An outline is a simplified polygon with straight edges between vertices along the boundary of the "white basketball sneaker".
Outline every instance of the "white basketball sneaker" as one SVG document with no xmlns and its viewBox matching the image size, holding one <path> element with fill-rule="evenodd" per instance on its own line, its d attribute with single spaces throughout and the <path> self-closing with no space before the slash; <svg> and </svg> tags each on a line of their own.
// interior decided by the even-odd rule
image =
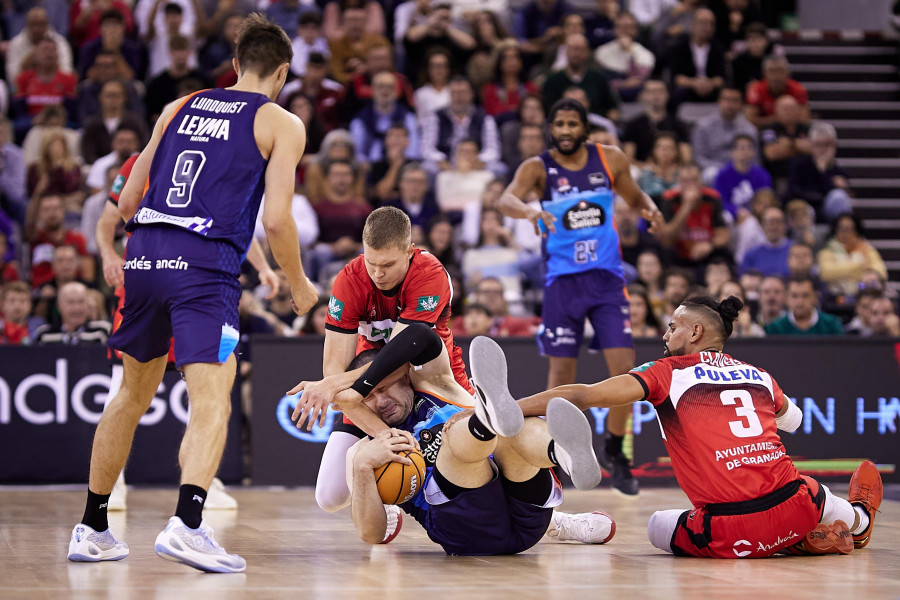
<svg viewBox="0 0 900 600">
<path fill-rule="evenodd" d="M 121 472 L 111 492 L 107 509 L 109 511 L 124 511 L 127 507 L 126 499 L 127 493 L 127 487 L 124 478 L 124 472 Z"/>
<path fill-rule="evenodd" d="M 226 492 L 224 484 L 219 478 L 214 478 L 207 492 L 207 498 L 203 505 L 205 510 L 236 510 L 238 506 L 237 500 Z"/>
<path fill-rule="evenodd" d="M 559 541 L 575 541 L 586 544 L 603 544 L 611 540 L 615 533 L 616 526 L 611 516 L 601 510 L 590 513 L 571 514 L 554 511 L 550 526 L 546 535 Z"/>
<path fill-rule="evenodd" d="M 222 573 L 237 573 L 244 572 L 246 568 L 246 561 L 241 557 L 235 554 L 229 554 L 215 541 L 213 529 L 203 521 L 198 529 L 188 528 L 180 518 L 173 516 L 169 520 L 165 529 L 157 536 L 155 544 L 155 551 L 161 558 L 182 563 L 203 571 Z"/>
<path fill-rule="evenodd" d="M 384 539 L 379 544 L 387 544 L 396 538 L 402 528 L 403 516 L 403 511 L 397 505 L 384 505 L 387 518 L 387 525 Z"/>
<path fill-rule="evenodd" d="M 98 532 L 84 524 L 80 523 L 73 528 L 68 550 L 68 560 L 78 562 L 93 562 L 124 559 L 129 555 L 129 549 L 126 543 L 117 541 L 108 529 L 102 532 Z"/>
</svg>

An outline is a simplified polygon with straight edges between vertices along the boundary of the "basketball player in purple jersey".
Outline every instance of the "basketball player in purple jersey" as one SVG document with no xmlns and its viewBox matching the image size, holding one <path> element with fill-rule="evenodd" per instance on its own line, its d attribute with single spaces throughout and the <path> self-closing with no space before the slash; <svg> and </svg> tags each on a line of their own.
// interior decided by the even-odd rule
<svg viewBox="0 0 900 600">
<path fill-rule="evenodd" d="M 591 349 L 602 350 L 611 376 L 627 373 L 634 365 L 634 350 L 619 240 L 613 220 L 614 191 L 650 222 L 650 231 L 655 232 L 664 222 L 659 210 L 648 196 L 643 193 L 630 176 L 630 161 L 617 147 L 587 144 L 587 115 L 582 105 L 572 99 L 562 99 L 551 107 L 548 120 L 553 148 L 522 163 L 499 201 L 500 210 L 507 216 L 527 219 L 546 234 L 542 248 L 546 267 L 546 276 L 541 329 L 538 334 L 538 344 L 542 354 L 549 356 L 548 389 L 575 382 L 578 352 L 582 341 L 585 318 L 589 318 L 595 331 Z M 621 451 L 630 405 L 610 409 L 607 419 L 608 438 L 599 458 L 602 466 L 612 472 L 614 488 L 628 495 L 638 494 L 638 482 L 632 477 L 629 461 Z M 525 201 L 534 192 L 541 201 L 542 209 L 530 206 Z"/>
<path fill-rule="evenodd" d="M 110 339 L 109 346 L 123 353 L 124 375 L 121 390 L 105 409 L 94 438 L 85 517 L 72 531 L 68 559 L 75 561 L 121 560 L 128 555 L 128 545 L 115 539 L 108 527 L 106 509 L 110 491 L 129 454 L 135 428 L 153 398 L 166 368 L 169 338 L 173 336 L 176 367 L 182 370 L 187 384 L 191 414 L 179 453 L 182 474 L 176 513 L 156 539 L 155 550 L 161 557 L 211 572 L 243 572 L 247 564 L 240 556 L 226 553 L 202 519 L 203 504 L 224 449 L 236 361 L 233 353 L 238 341 L 239 269 L 251 240 L 263 191 L 267 198 L 263 220 L 275 258 L 289 279 L 296 311 L 304 314 L 315 302 L 318 294 L 302 270 L 296 227 L 291 214 L 295 170 L 305 148 L 306 136 L 302 122 L 273 102 L 283 87 L 292 57 L 291 41 L 283 31 L 257 14 L 245 19 L 237 43 L 234 65 L 239 81 L 231 88 L 200 91 L 168 105 L 156 124 L 151 140 L 135 164 L 120 199 L 120 209 L 131 233 L 128 259 L 124 268 L 127 294 L 121 326 Z"/>
</svg>

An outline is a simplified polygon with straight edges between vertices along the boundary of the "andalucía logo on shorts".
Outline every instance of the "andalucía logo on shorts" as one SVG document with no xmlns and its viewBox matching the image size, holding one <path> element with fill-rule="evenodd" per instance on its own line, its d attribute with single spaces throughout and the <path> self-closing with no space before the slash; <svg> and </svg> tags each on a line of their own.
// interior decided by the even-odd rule
<svg viewBox="0 0 900 600">
<path fill-rule="evenodd" d="M 440 296 L 423 296 L 418 298 L 416 312 L 423 312 L 434 311 L 438 307 L 440 300 Z"/>
<path fill-rule="evenodd" d="M 341 321 L 342 314 L 344 307 L 344 303 L 333 296 L 331 296 L 328 307 L 329 316 L 338 321 Z"/>
</svg>

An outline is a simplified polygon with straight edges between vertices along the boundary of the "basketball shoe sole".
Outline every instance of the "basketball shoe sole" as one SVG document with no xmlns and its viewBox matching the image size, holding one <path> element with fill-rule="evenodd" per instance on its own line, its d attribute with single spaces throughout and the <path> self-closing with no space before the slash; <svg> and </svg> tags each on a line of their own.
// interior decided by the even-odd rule
<svg viewBox="0 0 900 600">
<path fill-rule="evenodd" d="M 547 424 L 548 432 L 558 448 L 562 448 L 565 454 L 557 453 L 561 467 L 570 477 L 578 490 L 589 490 L 597 486 L 602 478 L 602 472 L 592 446 L 593 436 L 591 427 L 583 412 L 565 399 L 556 397 L 550 400 L 547 407 Z"/>
<path fill-rule="evenodd" d="M 501 347 L 493 340 L 482 335 L 472 340 L 469 350 L 469 362 L 473 377 L 473 385 L 476 391 L 476 401 L 475 412 L 479 420 L 493 432 L 503 437 L 513 437 L 520 432 L 524 424 L 524 416 L 516 401 L 508 391 L 507 362 Z"/>
</svg>

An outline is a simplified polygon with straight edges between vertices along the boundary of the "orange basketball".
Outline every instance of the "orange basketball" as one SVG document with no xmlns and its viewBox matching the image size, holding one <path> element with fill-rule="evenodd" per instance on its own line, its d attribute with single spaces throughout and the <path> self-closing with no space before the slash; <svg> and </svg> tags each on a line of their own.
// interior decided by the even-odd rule
<svg viewBox="0 0 900 600">
<path fill-rule="evenodd" d="M 424 458 L 417 450 L 399 452 L 401 456 L 407 457 L 413 462 L 411 466 L 391 461 L 381 467 L 375 469 L 376 484 L 383 503 L 388 504 L 401 504 L 410 500 L 418 493 L 424 483 L 426 468 Z"/>
</svg>

